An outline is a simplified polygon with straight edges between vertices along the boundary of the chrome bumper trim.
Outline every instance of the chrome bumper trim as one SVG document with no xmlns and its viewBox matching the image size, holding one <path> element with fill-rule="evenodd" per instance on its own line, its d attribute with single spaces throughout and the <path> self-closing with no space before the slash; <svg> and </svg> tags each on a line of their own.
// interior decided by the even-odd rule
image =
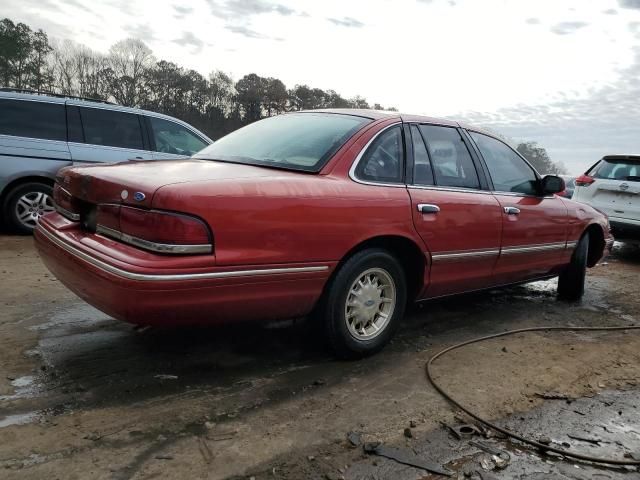
<svg viewBox="0 0 640 480">
<path fill-rule="evenodd" d="M 122 242 L 147 250 L 159 253 L 176 254 L 204 254 L 212 252 L 212 244 L 193 244 L 189 245 L 165 244 L 153 242 L 123 233 L 117 230 L 99 224 L 95 227 L 97 233 Z"/>
<path fill-rule="evenodd" d="M 56 211 L 69 220 L 74 221 L 80 221 L 80 214 L 74 213 L 67 210 L 62 207 L 61 207 L 56 203 L 54 201 L 54 207 Z"/>
<path fill-rule="evenodd" d="M 296 267 L 286 268 L 277 268 L 242 270 L 185 274 L 145 274 L 130 272 L 119 268 L 102 261 L 78 249 L 52 234 L 43 227 L 39 225 L 36 231 L 46 237 L 53 243 L 70 254 L 89 263 L 99 269 L 126 279 L 142 281 L 170 281 L 193 280 L 261 276 L 283 274 L 321 272 L 329 270 L 329 266 Z"/>
</svg>

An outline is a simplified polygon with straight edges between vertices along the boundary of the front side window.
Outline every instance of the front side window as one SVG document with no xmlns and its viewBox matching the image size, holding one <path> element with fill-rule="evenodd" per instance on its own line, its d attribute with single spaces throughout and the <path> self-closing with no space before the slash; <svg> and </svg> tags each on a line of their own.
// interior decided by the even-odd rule
<svg viewBox="0 0 640 480">
<path fill-rule="evenodd" d="M 226 135 L 195 155 L 196 158 L 274 167 L 313 172 L 318 172 L 346 141 L 371 120 L 367 118 L 344 114 L 314 113 L 293 113 L 267 118 L 253 123 Z"/>
<path fill-rule="evenodd" d="M 368 181 L 388 183 L 398 183 L 403 181 L 403 168 L 404 150 L 401 127 L 399 126 L 394 126 L 379 134 L 367 149 L 357 166 L 355 172 L 357 178 Z"/>
<path fill-rule="evenodd" d="M 492 179 L 495 191 L 506 192 L 511 192 L 534 195 L 538 194 L 538 180 L 536 175 L 530 166 L 517 154 L 509 147 L 500 141 L 488 136 L 474 132 L 469 132 L 478 147 L 484 159 Z"/>
<path fill-rule="evenodd" d="M 104 109 L 80 107 L 81 119 L 84 131 L 85 142 L 91 144 L 141 150 L 143 149 L 142 131 L 138 116 L 134 114 Z"/>
<path fill-rule="evenodd" d="M 436 185 L 441 186 L 476 189 L 480 188 L 479 178 L 472 159 L 468 150 L 456 128 L 431 125 L 420 125 L 419 129 L 426 143 L 433 168 Z"/>
<path fill-rule="evenodd" d="M 149 117 L 156 145 L 156 151 L 165 153 L 190 156 L 206 147 L 207 143 L 183 126 L 171 121 L 154 117 Z"/>
<path fill-rule="evenodd" d="M 66 129 L 65 106 L 61 104 L 32 101 L 9 100 L 1 99 L 0 104 L 0 134 L 41 139 L 66 141 Z"/>
<path fill-rule="evenodd" d="M 605 158 L 590 172 L 588 174 L 595 178 L 615 180 L 626 181 L 640 181 L 640 159 L 629 159 Z"/>
</svg>

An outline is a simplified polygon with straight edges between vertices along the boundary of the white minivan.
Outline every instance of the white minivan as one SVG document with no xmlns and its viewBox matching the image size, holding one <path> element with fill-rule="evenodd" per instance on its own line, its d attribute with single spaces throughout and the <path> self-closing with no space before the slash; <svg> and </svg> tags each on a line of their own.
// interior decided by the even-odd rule
<svg viewBox="0 0 640 480">
<path fill-rule="evenodd" d="M 103 101 L 5 88 L 0 88 L 0 205 L 5 222 L 14 232 L 31 233 L 41 215 L 54 209 L 51 195 L 56 173 L 62 166 L 107 162 L 112 163 L 133 160 L 151 160 L 187 158 L 211 144 L 212 140 L 188 124 L 172 117 L 144 110 L 124 107 Z"/>
<path fill-rule="evenodd" d="M 575 189 L 572 200 L 584 203 L 596 208 L 608 215 L 612 232 L 615 238 L 621 240 L 640 240 L 640 155 L 606 155 L 583 175 L 577 178 L 575 184 Z"/>
</svg>

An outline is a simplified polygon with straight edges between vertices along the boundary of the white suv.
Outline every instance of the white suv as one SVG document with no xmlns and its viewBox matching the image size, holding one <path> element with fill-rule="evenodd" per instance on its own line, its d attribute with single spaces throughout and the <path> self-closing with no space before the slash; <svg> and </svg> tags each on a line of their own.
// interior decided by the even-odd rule
<svg viewBox="0 0 640 480">
<path fill-rule="evenodd" d="M 573 200 L 591 205 L 608 215 L 613 235 L 617 239 L 640 240 L 640 155 L 607 155 L 594 165 L 583 175 L 577 178 Z"/>
</svg>

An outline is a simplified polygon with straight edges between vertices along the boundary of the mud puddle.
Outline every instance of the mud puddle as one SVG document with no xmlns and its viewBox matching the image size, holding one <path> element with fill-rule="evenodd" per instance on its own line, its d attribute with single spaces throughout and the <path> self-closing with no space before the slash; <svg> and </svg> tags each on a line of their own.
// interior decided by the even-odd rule
<svg viewBox="0 0 640 480">
<path fill-rule="evenodd" d="M 270 466 L 269 470 L 252 473 L 251 477 L 257 479 L 280 478 L 284 479 L 305 478 L 317 478 L 353 480 L 426 480 L 452 478 L 456 479 L 489 480 L 502 479 L 535 480 L 638 479 L 640 475 L 638 467 L 608 466 L 576 460 L 533 448 L 476 425 L 476 432 L 459 438 L 450 430 L 461 426 L 467 419 L 459 417 L 459 421 L 422 435 L 414 434 L 403 442 L 384 445 L 410 458 L 450 472 L 450 477 L 407 465 L 374 453 L 365 453 L 376 444 L 375 438 L 364 434 L 358 436 L 359 445 L 353 446 L 346 437 L 340 446 L 317 452 L 305 458 L 281 462 Z M 552 446 L 585 455 L 622 460 L 640 459 L 640 390 L 606 391 L 592 396 L 575 399 L 553 399 L 525 413 L 518 413 L 497 421 L 496 423 L 527 438 L 548 442 Z"/>
</svg>

